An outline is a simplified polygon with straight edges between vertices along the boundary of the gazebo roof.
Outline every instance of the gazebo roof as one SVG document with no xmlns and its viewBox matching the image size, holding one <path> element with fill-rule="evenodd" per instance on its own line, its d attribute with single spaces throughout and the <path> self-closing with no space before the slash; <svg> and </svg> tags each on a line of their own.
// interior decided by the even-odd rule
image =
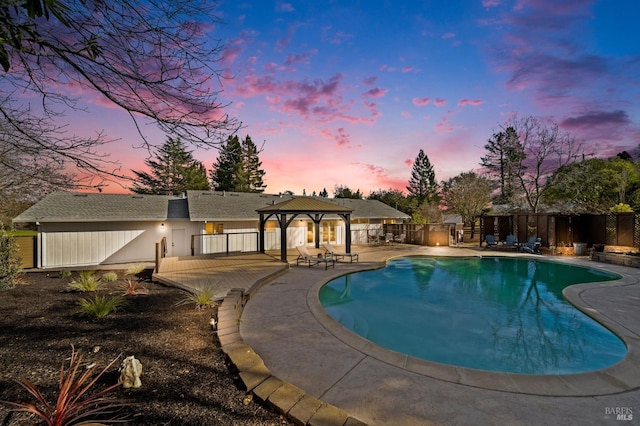
<svg viewBox="0 0 640 426">
<path fill-rule="evenodd" d="M 304 213 L 333 213 L 337 214 L 344 213 L 349 213 L 354 212 L 352 208 L 341 206 L 331 202 L 321 200 L 311 197 L 295 197 L 295 198 L 275 204 L 257 209 L 258 213 L 268 214 L 287 213 L 297 214 Z"/>
</svg>

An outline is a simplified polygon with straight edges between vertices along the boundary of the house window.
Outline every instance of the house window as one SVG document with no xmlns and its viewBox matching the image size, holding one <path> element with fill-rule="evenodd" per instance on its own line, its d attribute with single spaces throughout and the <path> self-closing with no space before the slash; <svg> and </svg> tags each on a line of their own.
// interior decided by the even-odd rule
<svg viewBox="0 0 640 426">
<path fill-rule="evenodd" d="M 208 234 L 213 234 L 214 232 L 214 223 L 208 222 L 206 223 L 205 224 L 205 233 Z"/>
<path fill-rule="evenodd" d="M 313 243 L 314 241 L 314 223 L 312 222 L 307 222 L 307 243 Z"/>
<path fill-rule="evenodd" d="M 356 219 L 351 219 L 351 224 L 365 224 L 369 223 L 369 220 L 366 218 L 358 218 Z"/>
<path fill-rule="evenodd" d="M 265 223 L 265 231 L 272 232 L 276 230 L 276 221 L 272 220 L 270 220 Z"/>
<path fill-rule="evenodd" d="M 324 221 L 322 222 L 323 230 L 322 241 L 327 243 L 336 241 L 336 221 Z"/>
<path fill-rule="evenodd" d="M 208 234 L 222 234 L 224 231 L 224 227 L 222 223 L 218 223 L 208 222 L 206 223 L 205 224 L 205 233 Z"/>
</svg>

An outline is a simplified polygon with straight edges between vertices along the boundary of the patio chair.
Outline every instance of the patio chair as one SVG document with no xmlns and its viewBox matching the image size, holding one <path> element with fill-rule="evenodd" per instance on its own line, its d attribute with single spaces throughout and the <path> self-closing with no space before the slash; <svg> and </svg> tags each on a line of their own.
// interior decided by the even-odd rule
<svg viewBox="0 0 640 426">
<path fill-rule="evenodd" d="M 316 256 L 311 255 L 305 246 L 295 246 L 299 254 L 298 258 L 296 260 L 296 265 L 300 266 L 300 263 L 307 264 L 309 268 L 314 265 L 321 263 L 324 263 L 325 267 L 325 271 L 329 266 L 335 267 L 335 260 L 333 257 L 320 255 Z"/>
<path fill-rule="evenodd" d="M 495 235 L 488 234 L 485 236 L 485 240 L 487 247 L 496 246 L 498 244 L 494 236 Z"/>
<path fill-rule="evenodd" d="M 384 243 L 385 245 L 389 245 L 393 244 L 394 240 L 394 236 L 393 233 L 386 233 L 385 235 L 385 239 Z"/>
<path fill-rule="evenodd" d="M 529 238 L 529 240 L 525 243 L 521 244 L 519 247 L 519 251 L 522 252 L 539 254 L 540 252 L 539 247 L 540 249 L 541 243 L 541 238 L 533 236 Z"/>
<path fill-rule="evenodd" d="M 516 238 L 514 235 L 511 234 L 506 236 L 506 240 L 505 241 L 504 246 L 509 247 L 517 247 Z"/>
<path fill-rule="evenodd" d="M 355 260 L 357 263 L 359 257 L 358 253 L 353 253 L 339 252 L 335 247 L 328 243 L 323 243 L 322 245 L 325 251 L 325 255 L 329 255 L 339 261 L 339 260 L 349 256 L 351 264 Z"/>
<path fill-rule="evenodd" d="M 401 244 L 405 242 L 406 236 L 406 234 L 402 233 L 394 237 L 394 241 Z"/>
</svg>

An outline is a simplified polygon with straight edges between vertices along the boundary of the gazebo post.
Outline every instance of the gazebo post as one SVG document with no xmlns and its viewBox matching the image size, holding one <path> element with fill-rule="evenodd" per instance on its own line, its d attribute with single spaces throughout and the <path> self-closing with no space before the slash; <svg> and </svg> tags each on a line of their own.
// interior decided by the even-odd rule
<svg viewBox="0 0 640 426">
<path fill-rule="evenodd" d="M 260 213 L 259 216 L 259 243 L 258 241 L 259 246 L 258 248 L 260 253 L 265 253 L 265 223 L 264 214 Z"/>
<path fill-rule="evenodd" d="M 281 260 L 284 262 L 288 262 L 287 257 L 287 234 L 286 229 L 287 231 L 286 213 L 282 213 L 282 214 L 278 216 L 280 224 L 281 236 L 280 240 L 281 250 Z"/>
</svg>

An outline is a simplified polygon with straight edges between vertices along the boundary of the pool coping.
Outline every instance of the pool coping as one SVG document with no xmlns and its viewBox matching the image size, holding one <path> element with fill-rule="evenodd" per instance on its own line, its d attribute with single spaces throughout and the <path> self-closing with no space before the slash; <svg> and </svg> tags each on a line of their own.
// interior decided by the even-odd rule
<svg viewBox="0 0 640 426">
<path fill-rule="evenodd" d="M 585 297 L 590 292 L 604 289 L 608 290 L 637 285 L 640 280 L 614 265 L 606 264 L 601 266 L 578 258 L 570 259 L 553 259 L 532 255 L 519 255 L 518 257 L 553 262 L 573 264 L 619 274 L 622 278 L 620 280 L 573 285 L 565 288 L 563 294 L 575 307 L 606 327 L 621 338 L 627 347 L 627 354 L 621 361 L 605 369 L 589 372 L 573 374 L 540 375 L 496 372 L 468 368 L 438 363 L 417 358 L 382 347 L 352 332 L 333 319 L 325 310 L 321 304 L 318 295 L 320 288 L 331 280 L 349 273 L 378 269 L 384 267 L 390 259 L 407 256 L 407 254 L 391 256 L 382 261 L 359 268 L 330 275 L 312 285 L 307 292 L 307 306 L 320 325 L 341 342 L 366 355 L 385 363 L 410 372 L 438 380 L 473 387 L 498 391 L 543 396 L 569 396 L 574 397 L 610 395 L 640 388 L 640 336 L 617 321 L 597 304 L 588 302 Z M 510 257 L 497 253 L 492 253 L 483 257 Z M 450 257 L 472 257 L 467 255 Z"/>
</svg>

